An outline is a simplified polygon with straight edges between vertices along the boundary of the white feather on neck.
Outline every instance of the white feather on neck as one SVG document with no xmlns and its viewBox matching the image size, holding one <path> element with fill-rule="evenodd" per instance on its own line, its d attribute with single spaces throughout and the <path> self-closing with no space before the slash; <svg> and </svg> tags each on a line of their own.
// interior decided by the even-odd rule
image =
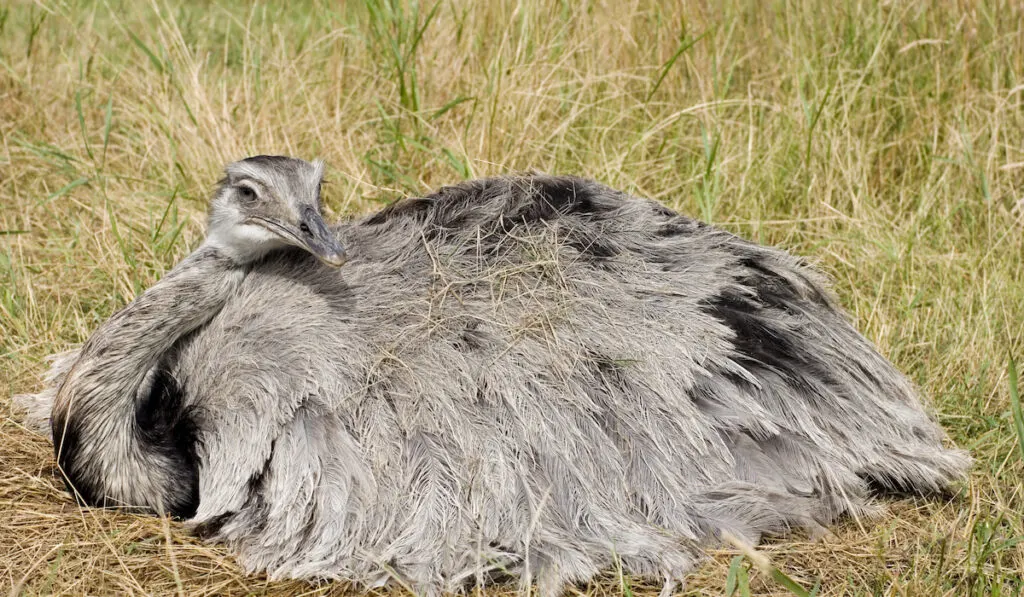
<svg viewBox="0 0 1024 597">
<path fill-rule="evenodd" d="M 287 244 L 277 235 L 258 225 L 242 223 L 242 216 L 235 208 L 226 208 L 211 220 L 204 244 L 215 247 L 225 255 L 238 263 L 244 263 L 258 259 L 271 251 Z"/>
</svg>

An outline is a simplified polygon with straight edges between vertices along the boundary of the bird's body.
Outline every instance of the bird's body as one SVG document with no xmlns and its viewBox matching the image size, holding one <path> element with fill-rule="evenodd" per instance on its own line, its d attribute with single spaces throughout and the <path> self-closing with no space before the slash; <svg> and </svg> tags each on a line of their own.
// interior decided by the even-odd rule
<svg viewBox="0 0 1024 597">
<path fill-rule="evenodd" d="M 585 179 L 524 175 L 473 181 L 395 204 L 379 213 L 333 230 L 351 257 L 343 268 L 330 268 L 300 250 L 277 251 L 225 274 L 232 284 L 202 324 L 180 335 L 143 374 L 135 426 L 156 435 L 187 421 L 186 451 L 198 481 L 194 502 L 182 511 L 199 534 L 230 544 L 246 567 L 279 576 L 346 579 L 373 585 L 393 578 L 421 591 L 453 590 L 503 571 L 550 593 L 616 564 L 629 573 L 678 580 L 724 531 L 751 540 L 802 526 L 813 533 L 842 516 L 870 509 L 869 487 L 920 493 L 941 492 L 962 475 L 969 461 L 964 453 L 942 447 L 943 433 L 923 411 L 912 386 L 853 328 L 829 296 L 820 275 L 783 251 L 760 246 Z M 65 386 L 78 354 L 57 362 L 52 387 Z"/>
</svg>

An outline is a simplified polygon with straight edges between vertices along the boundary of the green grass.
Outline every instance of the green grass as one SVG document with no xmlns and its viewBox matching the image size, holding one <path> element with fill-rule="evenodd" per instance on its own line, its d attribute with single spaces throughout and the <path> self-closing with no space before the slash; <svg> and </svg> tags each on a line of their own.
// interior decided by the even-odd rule
<svg viewBox="0 0 1024 597">
<path fill-rule="evenodd" d="M 16 0 L 0 7 L 0 399 L 3 464 L 0 477 L 0 579 L 26 593 L 318 594 L 344 591 L 344 587 L 271 582 L 242 574 L 223 550 L 199 545 L 179 528 L 148 518 L 76 509 L 54 476 L 48 443 L 21 428 L 8 396 L 38 388 L 46 355 L 73 345 L 198 244 L 207 195 L 225 162 L 255 153 L 286 153 L 329 162 L 326 202 L 336 214 L 366 213 L 399 196 L 417 194 L 462 178 L 529 169 L 589 176 L 806 257 L 834 277 L 836 291 L 860 330 L 921 387 L 954 442 L 971 450 L 978 461 L 969 483 L 951 500 L 887 501 L 889 513 L 874 521 L 847 521 L 822 543 L 789 537 L 760 548 L 790 580 L 820 595 L 1016 595 L 1024 586 L 1024 510 L 1019 396 L 1011 399 L 1010 360 L 1024 361 L 1024 7 L 1018 2 L 814 2 L 803 0 L 684 2 L 399 1 L 242 3 Z M 782 577 L 723 549 L 690 579 L 688 594 L 791 594 Z M 580 591 L 648 595 L 658 587 L 613 577 Z"/>
</svg>

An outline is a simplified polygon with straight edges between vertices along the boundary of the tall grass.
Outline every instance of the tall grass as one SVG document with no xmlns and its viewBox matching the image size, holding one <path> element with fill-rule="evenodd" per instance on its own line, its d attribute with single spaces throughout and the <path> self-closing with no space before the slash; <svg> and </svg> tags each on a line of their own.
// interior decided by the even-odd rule
<svg viewBox="0 0 1024 597">
<path fill-rule="evenodd" d="M 74 508 L 53 473 L 47 443 L 20 428 L 7 396 L 38 387 L 46 355 L 73 345 L 197 244 L 208 190 L 225 162 L 255 153 L 286 153 L 329 162 L 326 202 L 337 214 L 364 214 L 399 196 L 421 193 L 462 178 L 529 169 L 587 175 L 809 258 L 834 277 L 837 293 L 860 329 L 920 385 L 953 438 L 979 460 L 971 480 L 953 500 L 892 501 L 891 515 L 875 521 L 850 521 L 824 542 L 787 538 L 763 548 L 788 578 L 823 595 L 1011 595 L 1024 587 L 1024 508 L 1020 480 L 1024 472 L 1010 395 L 1009 358 L 1024 355 L 1024 6 L 1014 0 L 979 2 L 728 0 L 722 2 L 467 0 L 240 3 L 16 0 L 0 7 L 0 407 L 5 417 L 0 428 L 0 578 L 26 593 L 320 594 L 342 587 L 269 582 L 242 574 L 223 551 L 199 545 L 173 525 L 166 536 L 161 521 Z M 725 549 L 691 578 L 689 594 L 787 594 L 777 581 Z M 647 593 L 657 588 L 612 579 L 583 591 Z"/>
</svg>

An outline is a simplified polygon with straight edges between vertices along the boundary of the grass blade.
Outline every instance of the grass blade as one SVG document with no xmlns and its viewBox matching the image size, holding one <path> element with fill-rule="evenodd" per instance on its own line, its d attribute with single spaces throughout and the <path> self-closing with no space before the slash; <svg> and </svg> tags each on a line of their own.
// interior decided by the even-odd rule
<svg viewBox="0 0 1024 597">
<path fill-rule="evenodd" d="M 468 179 L 472 177 L 472 170 L 467 160 L 455 155 L 451 150 L 444 148 L 442 150 L 442 154 L 449 165 L 464 179 Z"/>
<path fill-rule="evenodd" d="M 1009 392 L 1014 423 L 1019 448 L 1021 453 L 1021 457 L 1024 458 L 1024 414 L 1022 414 L 1022 408 L 1019 394 L 1018 381 L 1018 376 L 1015 361 L 1011 355 L 1008 360 Z"/>
<path fill-rule="evenodd" d="M 811 597 L 811 593 L 801 585 L 779 569 L 773 566 L 771 569 L 771 576 L 777 583 L 786 588 L 789 592 L 798 597 Z"/>
<path fill-rule="evenodd" d="M 131 31 L 129 29 L 128 34 L 135 45 L 147 55 L 150 61 L 159 73 L 163 74 L 165 69 L 162 62 L 148 47 L 144 42 Z"/>
<path fill-rule="evenodd" d="M 90 159 L 94 159 L 89 141 L 81 99 L 81 91 L 79 88 L 75 93 L 75 106 L 81 131 L 86 151 Z"/>
<path fill-rule="evenodd" d="M 828 87 L 824 96 L 817 108 L 813 110 L 809 121 L 805 149 L 805 165 L 809 165 L 811 156 L 812 143 L 815 129 L 836 85 L 836 81 L 834 79 Z"/>
<path fill-rule="evenodd" d="M 136 296 L 141 293 L 141 285 L 137 273 L 138 268 L 134 253 L 129 245 L 129 241 L 121 234 L 113 203 L 107 200 L 106 207 L 110 221 L 111 232 L 115 238 L 126 264 L 130 267 L 134 295 Z M 133 297 L 126 297 L 128 301 Z"/>
<path fill-rule="evenodd" d="M 168 216 L 178 197 L 180 185 L 176 185 L 169 200 L 163 211 L 160 219 L 152 236 L 152 240 L 156 240 L 162 231 Z"/>
<path fill-rule="evenodd" d="M 101 171 L 105 166 L 107 150 L 109 143 L 109 138 L 112 122 L 112 104 L 113 96 L 111 95 L 108 100 L 105 112 L 105 117 L 103 135 L 103 149 L 101 161 Z"/>
<path fill-rule="evenodd" d="M 75 188 L 88 183 L 90 179 L 86 177 L 81 177 L 66 185 L 57 191 L 51 194 L 45 199 L 39 202 L 36 206 L 41 206 L 63 196 Z"/>
<path fill-rule="evenodd" d="M 683 40 L 679 47 L 673 55 L 662 67 L 659 75 L 652 88 L 648 93 L 644 101 L 645 104 L 649 102 L 660 86 L 670 70 L 683 53 L 692 47 L 710 32 L 706 31 L 699 36 L 689 41 Z"/>
<path fill-rule="evenodd" d="M 744 556 L 738 555 L 732 558 L 729 569 L 726 581 L 725 594 L 728 597 L 734 595 L 739 591 L 741 595 L 745 594 L 749 594 L 749 580 L 747 570 L 743 565 L 744 561 Z"/>
<path fill-rule="evenodd" d="M 465 102 L 476 100 L 475 96 L 461 96 L 461 95 L 448 102 L 432 114 L 429 116 L 429 120 L 434 120 L 440 117 L 455 107 Z"/>
</svg>

